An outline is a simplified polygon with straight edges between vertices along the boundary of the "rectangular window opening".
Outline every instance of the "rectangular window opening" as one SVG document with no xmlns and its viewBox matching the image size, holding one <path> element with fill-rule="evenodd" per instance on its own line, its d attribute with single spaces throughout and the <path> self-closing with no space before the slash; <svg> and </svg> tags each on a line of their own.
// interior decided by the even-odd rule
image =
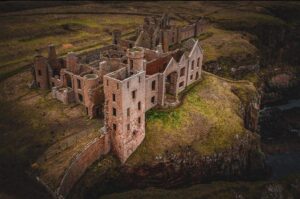
<svg viewBox="0 0 300 199">
<path fill-rule="evenodd" d="M 117 125 L 115 124 L 113 124 L 113 130 L 116 131 L 117 129 Z"/>
<path fill-rule="evenodd" d="M 81 82 L 78 78 L 77 80 L 77 83 L 78 89 L 81 89 Z"/>
<path fill-rule="evenodd" d="M 127 124 L 127 129 L 129 132 L 130 128 L 130 124 Z"/>
<path fill-rule="evenodd" d="M 183 68 L 181 68 L 180 72 L 180 76 L 184 76 L 185 74 L 185 67 Z"/>
<path fill-rule="evenodd" d="M 116 97 L 115 94 L 112 94 L 113 101 L 116 101 Z"/>
<path fill-rule="evenodd" d="M 141 102 L 138 102 L 138 110 L 141 110 Z"/>
<path fill-rule="evenodd" d="M 83 96 L 82 95 L 78 93 L 78 98 L 81 103 L 83 100 Z"/>
<path fill-rule="evenodd" d="M 156 88 L 156 81 L 154 81 L 156 80 L 152 81 L 152 90 L 155 90 Z"/>
<path fill-rule="evenodd" d="M 193 71 L 194 67 L 194 61 L 193 59 L 191 68 Z"/>
<path fill-rule="evenodd" d="M 133 70 L 133 60 L 130 60 L 130 69 Z"/>
<path fill-rule="evenodd" d="M 179 87 L 182 87 L 184 84 L 183 80 L 181 83 L 180 81 Z"/>
<path fill-rule="evenodd" d="M 113 108 L 113 116 L 116 116 L 117 113 L 115 108 Z"/>
<path fill-rule="evenodd" d="M 154 95 L 151 99 L 151 101 L 154 105 L 155 101 L 155 97 Z"/>
<path fill-rule="evenodd" d="M 130 116 L 130 108 L 127 108 L 127 116 Z"/>
<path fill-rule="evenodd" d="M 135 99 L 136 97 L 136 90 L 132 91 L 132 98 Z"/>
</svg>

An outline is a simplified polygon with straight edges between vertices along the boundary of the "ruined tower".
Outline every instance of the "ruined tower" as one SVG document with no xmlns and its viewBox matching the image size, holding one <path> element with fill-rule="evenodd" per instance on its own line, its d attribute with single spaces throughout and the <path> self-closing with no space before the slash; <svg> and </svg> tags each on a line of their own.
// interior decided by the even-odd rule
<svg viewBox="0 0 300 199">
<path fill-rule="evenodd" d="M 129 61 L 127 68 L 123 68 L 104 76 L 105 111 L 105 119 L 106 123 L 105 126 L 111 137 L 112 146 L 114 153 L 118 156 L 123 164 L 127 159 L 136 149 L 142 142 L 145 136 L 145 81 L 144 60 L 143 62 L 144 53 L 143 49 L 134 47 L 128 51 Z"/>
<path fill-rule="evenodd" d="M 162 30 L 161 33 L 162 47 L 164 52 L 168 52 L 169 50 L 169 37 L 168 30 Z"/>
<path fill-rule="evenodd" d="M 76 54 L 77 53 L 71 52 L 70 52 L 67 54 L 66 61 L 67 70 L 71 71 L 73 73 L 77 74 L 79 71 L 80 70 L 78 62 L 78 58 Z"/>
<path fill-rule="evenodd" d="M 117 29 L 116 29 L 112 31 L 112 44 L 117 45 L 119 45 L 121 40 L 121 31 Z"/>
<path fill-rule="evenodd" d="M 144 70 L 144 49 L 140 47 L 133 47 L 135 48 L 127 49 L 128 65 L 128 71 L 131 73 L 133 73 Z"/>
<path fill-rule="evenodd" d="M 34 67 L 35 79 L 37 87 L 43 89 L 49 89 L 49 85 L 48 68 L 47 58 L 39 54 L 35 56 L 34 61 Z"/>
<path fill-rule="evenodd" d="M 94 99 L 97 99 L 97 94 L 100 93 L 96 89 L 99 85 L 99 76 L 96 74 L 88 74 L 83 77 L 84 81 L 83 89 L 84 103 L 86 107 L 86 111 L 90 116 L 93 115 L 97 115 L 98 112 L 99 114 L 99 110 L 94 109 L 96 104 L 95 105 L 95 101 L 98 101 Z"/>
</svg>

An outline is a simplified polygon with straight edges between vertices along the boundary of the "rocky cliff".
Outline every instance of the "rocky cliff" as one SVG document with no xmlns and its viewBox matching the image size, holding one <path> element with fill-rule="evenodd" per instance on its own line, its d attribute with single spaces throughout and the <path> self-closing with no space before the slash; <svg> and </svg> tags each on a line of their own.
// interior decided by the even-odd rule
<svg viewBox="0 0 300 199">
<path fill-rule="evenodd" d="M 125 166 L 121 168 L 120 182 L 126 182 L 127 186 L 137 188 L 144 188 L 148 186 L 153 186 L 167 188 L 173 188 L 181 185 L 185 185 L 202 182 L 209 182 L 214 180 L 255 179 L 259 178 L 265 175 L 264 171 L 265 167 L 264 161 L 264 157 L 260 149 L 259 141 L 259 137 L 251 132 L 247 132 L 243 137 L 236 137 L 234 143 L 231 147 L 224 151 L 207 156 L 203 156 L 191 148 L 189 147 L 184 147 L 176 152 L 167 152 L 163 160 L 151 164 L 147 164 L 136 167 L 131 167 Z"/>
<path fill-rule="evenodd" d="M 182 105 L 174 110 L 168 110 L 167 118 L 162 117 L 161 113 L 152 114 L 150 118 L 148 114 L 146 139 L 125 165 L 114 164 L 115 162 L 114 158 L 110 157 L 104 159 L 95 164 L 86 174 L 76 187 L 70 198 L 77 198 L 78 192 L 82 197 L 91 198 L 96 198 L 100 195 L 107 194 L 114 192 L 137 188 L 155 187 L 166 188 L 174 188 L 198 183 L 209 182 L 216 180 L 247 180 L 260 179 L 267 175 L 268 168 L 265 164 L 264 155 L 261 151 L 260 146 L 260 137 L 256 133 L 259 107 L 260 103 L 260 95 L 250 83 L 245 81 L 237 82 L 219 78 L 211 74 L 205 73 L 203 81 L 190 90 L 184 98 Z M 184 125 L 183 127 L 179 126 L 168 132 L 164 132 L 164 128 L 168 127 L 170 118 L 173 114 L 177 117 L 181 117 L 180 109 L 191 112 L 185 109 L 193 104 L 189 103 L 202 103 L 198 117 L 195 112 L 192 116 L 203 118 L 195 121 L 201 125 L 210 127 L 202 130 L 196 124 L 190 125 L 193 120 L 186 120 L 183 118 L 179 118 Z M 213 114 L 209 115 L 205 112 L 201 112 L 207 104 L 209 111 L 218 111 L 217 115 Z M 187 142 L 185 137 L 176 137 L 178 129 L 182 135 L 189 136 L 195 135 Z M 156 120 L 163 120 L 163 126 L 157 126 Z M 173 142 L 169 143 L 173 139 L 180 142 L 179 146 Z M 199 97 L 204 101 L 199 102 L 192 95 Z M 103 165 L 115 165 L 115 166 L 104 169 Z M 217 104 L 219 101 L 220 94 L 222 94 L 222 103 Z M 165 140 L 163 133 L 167 135 L 169 140 Z M 208 120 L 212 120 L 219 119 L 214 123 Z M 212 95 L 207 94 L 208 89 Z M 191 97 L 194 102 L 189 102 Z M 155 125 L 155 131 L 151 128 Z M 233 126 L 239 126 L 242 128 L 236 128 Z M 157 136 L 152 139 L 153 134 Z M 227 114 L 226 110 L 231 110 Z M 225 126 L 220 126 L 223 122 Z M 187 124 L 188 130 L 185 130 Z M 225 128 L 229 125 L 229 129 Z M 217 127 L 218 132 L 215 131 Z"/>
</svg>

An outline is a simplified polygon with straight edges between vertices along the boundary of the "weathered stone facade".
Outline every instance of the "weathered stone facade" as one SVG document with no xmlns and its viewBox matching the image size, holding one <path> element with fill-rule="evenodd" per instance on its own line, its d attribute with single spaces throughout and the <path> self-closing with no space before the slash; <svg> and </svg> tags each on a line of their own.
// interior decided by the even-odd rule
<svg viewBox="0 0 300 199">
<path fill-rule="evenodd" d="M 145 136 L 145 112 L 150 109 L 158 105 L 162 107 L 178 103 L 178 94 L 188 86 L 201 78 L 203 54 L 202 50 L 199 45 L 198 41 L 194 41 L 194 44 L 191 50 L 186 52 L 178 50 L 173 52 L 165 53 L 161 54 L 157 53 L 157 58 L 148 61 L 143 58 L 150 57 L 144 54 L 150 52 L 141 47 L 136 47 L 127 50 L 128 63 L 127 66 L 104 76 L 105 114 L 105 124 L 107 132 L 111 135 L 113 149 L 123 163 L 124 163 L 140 144 Z"/>
<path fill-rule="evenodd" d="M 136 32 L 136 36 L 124 41 L 120 41 L 120 45 L 121 44 L 126 47 L 131 48 L 133 45 L 151 49 L 156 49 L 160 43 L 164 52 L 168 52 L 171 46 L 181 43 L 187 39 L 199 36 L 203 31 L 207 21 L 201 18 L 194 23 L 188 25 L 182 26 L 177 26 L 172 23 L 168 14 L 164 14 L 161 18 L 151 17 L 145 17 L 143 25 L 137 28 Z M 122 33 L 118 32 L 119 33 L 113 35 L 119 35 Z M 120 37 L 114 37 L 115 39 Z"/>
<path fill-rule="evenodd" d="M 34 58 L 34 85 L 43 89 L 52 89 L 52 96 L 66 104 L 73 103 L 83 104 L 86 108 L 86 112 L 91 118 L 101 114 L 103 109 L 105 124 L 103 130 L 110 138 L 111 148 L 123 164 L 142 142 L 145 136 L 145 115 L 146 111 L 156 106 L 163 107 L 175 106 L 179 103 L 178 94 L 191 84 L 201 79 L 203 55 L 203 51 L 200 46 L 199 41 L 191 38 L 198 35 L 202 30 L 202 22 L 198 21 L 194 24 L 179 28 L 170 25 L 169 17 L 165 15 L 159 20 L 152 18 L 145 18 L 143 29 L 139 33 L 139 37 L 133 47 L 123 46 L 124 42 L 121 39 L 121 32 L 117 30 L 112 32 L 113 44 L 78 56 L 72 52 L 67 54 L 66 59 L 58 59 L 53 45 L 49 46 L 49 53 L 48 58 L 39 55 Z M 169 46 L 181 42 L 183 47 L 169 52 Z M 147 33 L 147 37 L 143 37 L 143 32 Z M 172 38 L 175 34 L 176 39 Z"/>
</svg>

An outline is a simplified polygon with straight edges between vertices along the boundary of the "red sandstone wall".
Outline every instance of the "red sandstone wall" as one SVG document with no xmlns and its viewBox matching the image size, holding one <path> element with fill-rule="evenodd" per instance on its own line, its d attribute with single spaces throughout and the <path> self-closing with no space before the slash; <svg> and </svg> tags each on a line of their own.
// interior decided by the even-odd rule
<svg viewBox="0 0 300 199">
<path fill-rule="evenodd" d="M 151 62 L 147 63 L 146 70 L 146 74 L 148 75 L 152 75 L 156 73 L 160 73 L 163 72 L 169 62 L 171 58 L 171 55 L 167 55 L 169 56 L 162 57 Z"/>
<path fill-rule="evenodd" d="M 56 193 L 59 197 L 59 195 L 66 197 L 74 185 L 84 173 L 88 167 L 102 155 L 107 154 L 110 150 L 110 143 L 109 134 L 106 134 L 101 137 L 97 138 L 87 145 L 83 151 L 75 156 L 72 162 L 69 167 L 66 171 L 61 182 L 59 187 L 57 188 Z"/>
</svg>

